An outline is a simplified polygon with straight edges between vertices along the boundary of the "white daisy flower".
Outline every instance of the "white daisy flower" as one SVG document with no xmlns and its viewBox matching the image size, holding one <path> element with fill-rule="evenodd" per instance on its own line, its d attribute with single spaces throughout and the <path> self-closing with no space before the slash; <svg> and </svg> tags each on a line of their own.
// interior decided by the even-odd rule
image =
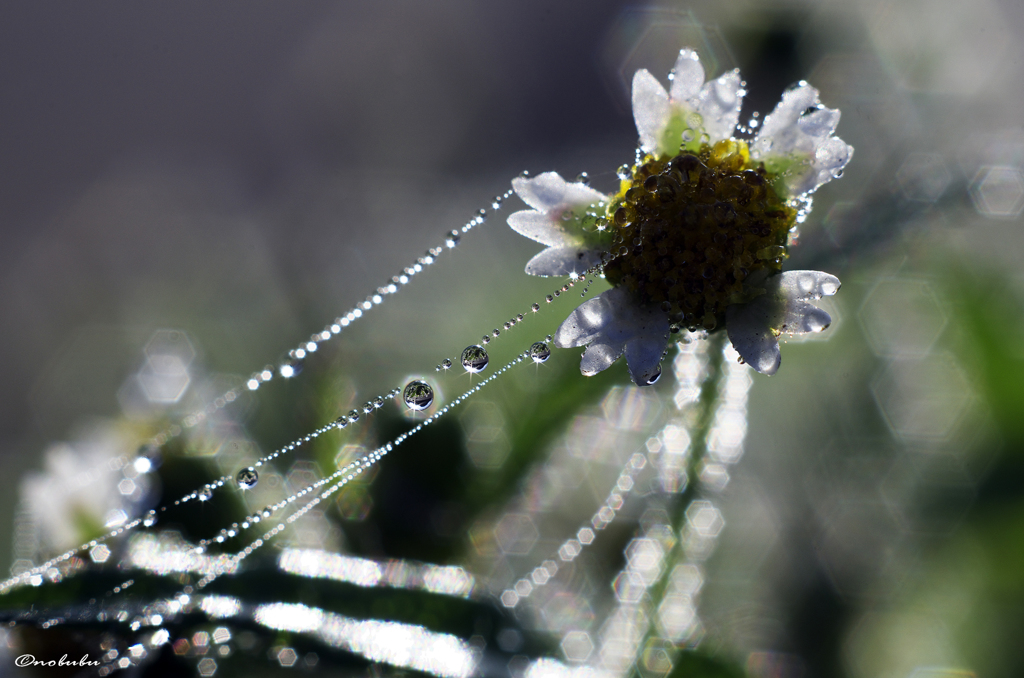
<svg viewBox="0 0 1024 678">
<path fill-rule="evenodd" d="M 611 240 L 610 235 L 597 230 L 598 218 L 604 214 L 604 204 L 609 197 L 581 183 L 570 183 L 554 172 L 547 172 L 532 178 L 515 178 L 512 183 L 515 193 L 533 209 L 514 213 L 508 217 L 508 224 L 517 232 L 548 247 L 526 264 L 526 274 L 542 276 L 562 276 L 580 273 L 601 262 L 601 257 Z"/>
<path fill-rule="evenodd" d="M 831 323 L 827 313 L 807 302 L 839 291 L 838 278 L 814 271 L 780 272 L 797 217 L 797 202 L 840 173 L 852 155 L 852 147 L 833 135 L 840 112 L 821 106 L 817 90 L 802 82 L 786 92 L 751 143 L 733 137 L 745 92 L 737 69 L 708 82 L 696 52 L 684 48 L 675 64 L 668 92 L 646 69 L 637 72 L 633 81 L 633 112 L 645 156 L 613 196 L 606 196 L 580 183 L 567 183 L 554 172 L 512 182 L 516 192 L 533 210 L 515 213 L 508 220 L 513 229 L 549 247 L 529 262 L 526 273 L 537 275 L 574 275 L 598 265 L 614 287 L 574 310 L 555 334 L 554 343 L 561 348 L 586 346 L 580 370 L 588 376 L 604 370 L 624 353 L 633 382 L 644 385 L 656 382 L 670 332 L 682 328 L 714 330 L 723 327 L 743 360 L 760 373 L 773 374 L 780 365 L 779 334 L 821 331 Z"/>
</svg>

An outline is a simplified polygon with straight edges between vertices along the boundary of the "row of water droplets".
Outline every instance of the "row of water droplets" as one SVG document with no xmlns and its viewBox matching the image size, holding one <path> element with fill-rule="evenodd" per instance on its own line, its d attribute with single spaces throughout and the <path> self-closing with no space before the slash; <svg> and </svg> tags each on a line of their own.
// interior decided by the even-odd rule
<svg viewBox="0 0 1024 678">
<path fill-rule="evenodd" d="M 212 500 L 215 491 L 234 482 L 242 489 L 253 488 L 258 480 L 257 468 L 336 427 L 342 428 L 359 419 L 358 409 L 258 460 L 251 466 L 238 472 L 235 476 L 224 475 L 196 490 L 131 521 L 127 522 L 88 542 L 64 552 L 33 568 L 0 582 L 0 592 L 25 582 L 41 581 L 42 574 L 69 560 L 81 551 L 90 549 L 139 527 L 151 527 L 156 524 L 159 514 L 174 506 L 178 506 L 194 501 L 206 502 Z M 486 210 L 481 208 L 466 224 L 445 234 L 444 245 L 431 248 L 413 264 L 343 315 L 338 317 L 322 331 L 288 352 L 288 358 L 277 367 L 276 375 L 281 378 L 292 378 L 301 372 L 304 360 L 322 344 L 336 336 L 371 309 L 382 304 L 387 296 L 395 294 L 428 266 L 434 263 L 445 250 L 457 248 L 462 235 L 483 224 L 487 216 Z M 233 388 L 218 396 L 207 407 L 192 412 L 153 436 L 139 448 L 139 460 L 146 460 L 148 469 L 152 467 L 151 460 L 157 457 L 162 446 L 185 430 L 193 428 L 239 398 L 244 389 Z M 251 392 L 275 378 L 275 369 L 270 365 L 253 373 L 246 383 L 246 388 Z M 367 414 L 383 406 L 387 397 L 396 397 L 401 391 L 395 390 L 369 401 L 362 409 Z M 497 211 L 514 192 L 510 190 L 494 197 L 491 204 L 492 210 Z"/>
<path fill-rule="evenodd" d="M 523 351 L 488 377 L 463 393 L 409 430 L 339 469 L 330 475 L 309 485 L 286 499 L 271 506 L 224 531 L 215 538 L 202 542 L 196 546 L 197 552 L 202 553 L 207 545 L 213 541 L 222 542 L 228 537 L 236 535 L 239 528 L 246 529 L 272 515 L 274 511 L 296 502 L 303 497 L 319 492 L 312 499 L 233 556 L 222 570 L 207 574 L 197 582 L 196 589 L 202 589 L 226 571 L 234 571 L 242 561 L 276 535 L 373 466 L 396 447 L 417 434 L 481 391 L 486 386 L 519 364 L 535 362 L 529 351 Z M 403 400 L 411 410 L 424 410 L 432 404 L 434 395 L 432 387 L 424 381 L 414 380 L 407 385 L 403 392 Z"/>
<path fill-rule="evenodd" d="M 233 475 L 227 474 L 108 532 L 78 547 L 69 550 L 25 572 L 0 582 L 0 591 L 25 582 L 37 579 L 45 572 L 70 559 L 83 550 L 89 550 L 104 542 L 142 526 L 148 528 L 157 524 L 159 514 L 171 508 L 194 502 L 209 502 L 217 491 L 234 483 L 241 490 L 253 489 L 259 481 L 259 468 L 336 428 L 343 429 L 359 421 L 362 415 L 368 415 L 383 407 L 387 400 L 401 396 L 405 405 L 412 411 L 421 411 L 430 407 L 434 400 L 434 388 L 423 380 L 413 380 L 402 389 L 395 389 L 369 400 L 359 409 L 354 409 L 331 422 L 275 450 Z M 289 497 L 221 530 L 215 537 L 200 541 L 196 547 L 201 551 L 211 544 L 223 542 L 337 478 L 356 469 L 355 475 L 360 474 L 384 455 L 378 451 L 349 464 L 325 479 L 304 488 Z M 457 405 L 515 364 L 528 360 L 537 363 L 544 363 L 550 356 L 550 334 L 545 340 L 535 342 L 508 365 L 450 404 Z M 482 345 L 471 345 L 464 350 L 459 359 L 467 373 L 477 374 L 487 368 L 490 358 Z M 551 303 L 579 282 L 586 285 L 580 297 L 584 297 L 603 266 L 598 265 L 580 274 L 574 274 L 560 287 L 544 298 L 547 303 Z M 140 449 L 143 455 L 154 454 L 152 447 L 159 439 L 164 442 L 181 432 L 180 426 L 174 426 L 155 437 Z M 237 398 L 237 392 L 233 391 L 218 398 L 204 413 L 220 408 Z M 449 405 L 392 443 L 398 444 L 435 418 L 447 412 Z M 188 427 L 194 426 L 207 415 L 194 412 L 182 421 Z M 503 325 L 507 331 L 526 318 L 521 312 Z M 454 248 L 459 243 L 459 233 L 453 230 L 448 236 L 447 247 Z M 496 327 L 490 334 L 482 336 L 482 344 L 488 344 L 502 334 Z M 461 229 L 467 232 L 484 221 L 481 214 Z M 503 196 L 496 196 L 492 205 L 496 209 L 511 195 L 511 190 Z M 451 360 L 447 358 L 437 367 L 438 371 L 451 368 Z M 384 298 L 376 295 L 368 300 L 371 306 L 381 304 Z M 363 315 L 358 308 L 349 313 L 352 318 L 344 326 Z M 286 369 L 282 375 L 294 376 L 299 371 L 292 362 L 281 366 L 294 365 L 291 374 Z M 334 493 L 351 479 L 346 479 L 329 491 Z M 533 313 L 540 311 L 540 303 L 533 303 L 530 308 Z M 268 368 L 260 376 L 262 384 L 274 375 L 263 379 Z M 250 379 L 249 386 L 252 391 L 258 388 Z"/>
<path fill-rule="evenodd" d="M 214 399 L 207 407 L 184 416 L 179 424 L 174 424 L 151 437 L 148 444 L 155 450 L 182 433 L 184 429 L 192 428 L 239 398 L 245 390 L 254 391 L 276 378 L 287 379 L 297 376 L 303 369 L 304 361 L 322 345 L 340 334 L 348 327 L 410 283 L 415 276 L 437 261 L 444 252 L 457 247 L 463 235 L 484 223 L 487 217 L 487 210 L 482 208 L 459 229 L 454 229 L 445 234 L 443 244 L 430 248 L 412 264 L 408 266 L 346 312 L 338 316 L 321 331 L 312 335 L 287 352 L 287 357 L 276 367 L 269 365 L 252 373 L 243 387 L 232 388 Z M 498 211 L 506 200 L 514 194 L 510 188 L 504 193 L 493 198 L 491 204 L 492 211 Z"/>
</svg>

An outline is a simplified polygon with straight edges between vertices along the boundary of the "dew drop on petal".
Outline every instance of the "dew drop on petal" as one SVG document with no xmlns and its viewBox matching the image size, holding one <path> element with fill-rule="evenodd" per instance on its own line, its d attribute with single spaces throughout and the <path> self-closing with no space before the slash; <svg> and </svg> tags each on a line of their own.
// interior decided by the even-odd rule
<svg viewBox="0 0 1024 678">
<path fill-rule="evenodd" d="M 408 383 L 405 387 L 403 397 L 406 404 L 411 410 L 417 411 L 421 411 L 429 407 L 433 402 L 434 396 L 434 392 L 431 386 L 425 382 L 419 380 L 415 380 Z"/>
<path fill-rule="evenodd" d="M 461 358 L 461 362 L 466 371 L 472 373 L 478 373 L 485 369 L 489 362 L 489 357 L 485 349 L 479 345 L 473 345 L 466 348 L 462 353 Z"/>
<path fill-rule="evenodd" d="M 254 468 L 246 468 L 239 472 L 236 477 L 236 481 L 239 487 L 244 490 L 247 490 L 255 487 L 258 481 L 258 474 Z"/>
<path fill-rule="evenodd" d="M 651 376 L 647 378 L 647 385 L 652 385 L 656 383 L 660 378 L 662 374 L 662 369 L 660 363 L 656 368 L 655 372 Z"/>
<path fill-rule="evenodd" d="M 618 168 L 616 173 L 619 179 L 624 181 L 632 179 L 632 172 L 631 168 L 627 165 L 623 164 Z"/>
<path fill-rule="evenodd" d="M 529 357 L 536 363 L 543 363 L 547 361 L 551 352 L 549 346 L 543 342 L 536 342 L 529 348 Z"/>
</svg>

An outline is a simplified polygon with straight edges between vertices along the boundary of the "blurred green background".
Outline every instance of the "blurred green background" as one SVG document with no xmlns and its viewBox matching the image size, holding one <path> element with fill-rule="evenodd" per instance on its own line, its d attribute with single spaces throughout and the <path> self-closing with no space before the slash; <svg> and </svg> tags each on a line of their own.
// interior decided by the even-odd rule
<svg viewBox="0 0 1024 678">
<path fill-rule="evenodd" d="M 635 668 L 639 674 L 868 677 L 1017 676 L 1024 669 L 1024 327 L 1021 322 L 1024 186 L 1024 132 L 1021 128 L 1024 8 L 1017 0 L 673 3 L 563 2 L 445 2 L 6 3 L 0 10 L 0 376 L 0 565 L 44 552 L 18 507 L 24 482 L 58 441 L 108 440 L 130 455 L 144 437 L 269 364 L 403 269 L 506 189 L 520 171 L 589 172 L 594 186 L 607 191 L 636 146 L 627 86 L 637 67 L 664 79 L 682 45 L 697 48 L 711 77 L 738 66 L 749 87 L 741 120 L 770 112 L 785 86 L 805 78 L 843 115 L 836 133 L 856 149 L 843 178 L 823 186 L 787 267 L 825 269 L 843 280 L 826 334 L 783 345 L 783 368 L 771 380 L 754 374 L 744 456 L 715 500 L 725 526 L 703 570 L 694 658 Z M 370 483 L 348 491 L 292 543 L 379 557 L 465 565 L 483 588 L 471 615 L 509 615 L 493 602 L 503 589 L 555 551 L 600 504 L 625 460 L 673 414 L 670 370 L 607 458 L 586 457 L 588 417 L 614 420 L 627 375 L 621 364 L 595 379 L 578 376 L 576 351 L 556 351 L 548 363 L 499 380 L 458 415 L 387 458 Z M 249 394 L 203 435 L 170 449 L 159 479 L 166 499 L 285 443 L 417 375 L 437 380 L 440 403 L 471 386 L 467 375 L 436 375 L 433 367 L 555 289 L 553 281 L 528 279 L 521 268 L 539 248 L 503 225 L 516 198 L 406 289 L 310 357 L 300 378 Z M 562 587 L 563 609 L 522 611 L 518 623 L 535 647 L 572 664 L 581 632 L 598 645 L 626 544 L 660 497 L 648 495 L 626 510 Z M 365 428 L 332 434 L 262 479 L 288 488 L 329 472 L 338 457 L 388 439 L 409 425 L 390 404 Z M 496 367 L 554 329 L 576 303 L 571 293 L 492 345 Z M 188 536 L 206 536 L 245 509 L 223 497 L 207 513 L 180 520 Z M 170 341 L 183 361 L 157 388 L 177 390 L 169 397 L 153 397 L 153 346 Z M 536 535 L 505 544 L 502 519 L 527 515 Z M 476 632 L 442 616 L 423 623 L 467 637 Z M 262 659 L 243 670 L 272 672 L 283 663 Z"/>
</svg>

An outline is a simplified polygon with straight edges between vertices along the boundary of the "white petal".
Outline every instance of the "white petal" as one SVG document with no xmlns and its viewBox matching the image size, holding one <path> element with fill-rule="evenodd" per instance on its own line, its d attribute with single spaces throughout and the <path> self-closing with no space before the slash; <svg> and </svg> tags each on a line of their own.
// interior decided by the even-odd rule
<svg viewBox="0 0 1024 678">
<path fill-rule="evenodd" d="M 782 323 L 778 329 L 782 332 L 792 334 L 816 333 L 828 328 L 831 323 L 831 317 L 827 312 L 805 301 L 794 300 L 786 306 Z"/>
<path fill-rule="evenodd" d="M 669 96 L 659 81 L 645 69 L 639 69 L 634 76 L 632 86 L 632 103 L 634 119 L 639 135 L 642 149 L 647 152 L 654 152 L 657 148 L 663 131 L 668 122 L 670 114 Z"/>
<path fill-rule="evenodd" d="M 572 209 L 577 209 L 583 207 L 588 207 L 597 203 L 608 200 L 608 196 L 582 183 L 576 182 L 566 183 L 566 189 L 563 201 L 565 207 Z"/>
<path fill-rule="evenodd" d="M 816 89 L 804 83 L 785 92 L 774 110 L 765 119 L 761 129 L 753 142 L 753 150 L 758 158 L 768 153 L 783 155 L 794 152 L 812 152 L 814 146 L 800 130 L 797 122 L 802 114 L 809 108 L 817 108 L 819 104 L 818 93 Z"/>
<path fill-rule="evenodd" d="M 834 133 L 840 119 L 841 114 L 839 110 L 824 107 L 801 116 L 797 120 L 797 125 L 803 134 L 813 139 L 824 140 Z"/>
<path fill-rule="evenodd" d="M 712 142 L 731 137 L 737 125 L 743 101 L 743 92 L 739 70 L 735 69 L 704 85 L 698 98 L 697 111 L 702 115 L 705 132 L 710 136 Z"/>
<path fill-rule="evenodd" d="M 666 319 L 665 333 L 660 335 L 654 333 L 636 337 L 626 344 L 625 353 L 628 367 L 632 380 L 639 386 L 649 385 L 656 381 L 656 376 L 661 374 L 660 364 L 665 351 L 668 327 Z"/>
<path fill-rule="evenodd" d="M 546 213 L 564 204 L 567 187 L 567 182 L 555 172 L 546 172 L 534 177 L 528 178 L 518 177 L 512 180 L 513 188 L 517 195 L 527 204 L 536 210 Z"/>
<path fill-rule="evenodd" d="M 610 367 L 618 358 L 622 354 L 624 346 L 621 342 L 601 343 L 595 341 L 587 347 L 581 359 L 580 369 L 583 376 L 592 376 Z"/>
<path fill-rule="evenodd" d="M 776 336 L 767 326 L 767 321 L 760 309 L 750 304 L 729 306 L 726 310 L 728 335 L 733 346 L 746 363 L 757 371 L 770 376 L 776 373 L 781 363 L 781 354 Z"/>
<path fill-rule="evenodd" d="M 510 227 L 520 234 L 549 247 L 557 247 L 569 245 L 571 240 L 557 220 L 553 219 L 546 214 L 535 210 L 526 210 L 512 213 L 507 220 Z"/>
<path fill-rule="evenodd" d="M 688 47 L 681 50 L 673 69 L 673 75 L 670 93 L 672 100 L 679 102 L 689 101 L 695 98 L 700 91 L 705 79 L 705 72 L 696 52 Z"/>
<path fill-rule="evenodd" d="M 645 385 L 653 382 L 667 342 L 669 326 L 666 314 L 660 310 L 638 306 L 629 292 L 621 288 L 614 288 L 582 304 L 570 314 L 558 329 L 554 337 L 555 345 L 562 348 L 591 344 L 581 360 L 581 371 L 589 376 L 607 368 L 625 351 L 631 376 L 636 384 Z"/>
<path fill-rule="evenodd" d="M 772 157 L 790 159 L 781 164 L 790 165 L 793 159 L 804 158 L 807 163 L 789 167 L 784 178 L 791 195 L 810 193 L 839 174 L 852 157 L 853 148 L 832 135 L 840 118 L 840 111 L 820 106 L 817 90 L 805 83 L 786 92 L 775 109 L 766 119 L 760 132 L 753 142 L 752 155 L 770 165 Z"/>
<path fill-rule="evenodd" d="M 841 286 L 839 279 L 835 276 L 820 271 L 804 270 L 796 270 L 794 271 L 786 271 L 775 277 L 779 289 L 786 297 L 803 301 L 820 299 L 824 296 L 831 296 L 837 293 Z"/>
<path fill-rule="evenodd" d="M 781 359 L 776 333 L 802 333 L 822 331 L 830 325 L 831 319 L 828 313 L 807 302 L 837 293 L 840 286 L 839 278 L 819 271 L 790 271 L 768 278 L 764 284 L 766 293 L 745 304 L 730 305 L 726 310 L 727 329 L 730 340 L 741 357 L 757 371 L 771 375 L 778 369 Z"/>
<path fill-rule="evenodd" d="M 549 247 L 533 257 L 526 265 L 525 272 L 530 275 L 550 277 L 551 276 L 564 276 L 573 273 L 582 273 L 601 261 L 602 252 L 598 250 L 588 249 L 584 247 Z"/>
<path fill-rule="evenodd" d="M 606 325 L 610 325 L 614 318 L 614 311 L 609 303 L 608 294 L 614 290 L 610 290 L 579 305 L 563 322 L 554 335 L 554 344 L 560 348 L 578 347 L 588 343 L 600 334 Z"/>
</svg>

